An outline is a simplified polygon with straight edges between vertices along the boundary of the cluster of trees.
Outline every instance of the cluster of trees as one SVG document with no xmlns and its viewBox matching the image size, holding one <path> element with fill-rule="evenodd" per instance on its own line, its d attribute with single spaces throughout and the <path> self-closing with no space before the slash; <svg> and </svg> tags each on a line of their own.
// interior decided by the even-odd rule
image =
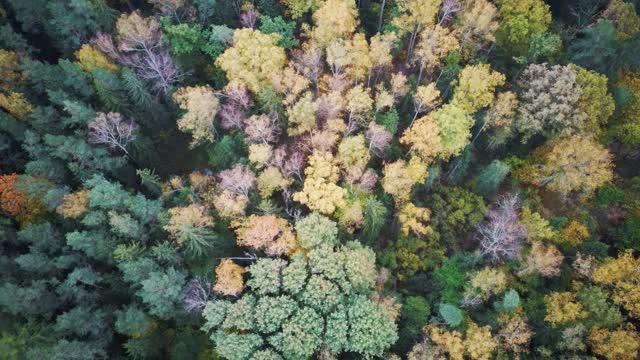
<svg viewBox="0 0 640 360">
<path fill-rule="evenodd" d="M 0 356 L 9 359 L 93 359 L 97 358 L 246 360 L 368 358 L 401 359 L 637 359 L 640 351 L 640 174 L 634 165 L 640 155 L 640 17 L 632 0 L 377 0 L 7 0 L 0 7 Z"/>
</svg>

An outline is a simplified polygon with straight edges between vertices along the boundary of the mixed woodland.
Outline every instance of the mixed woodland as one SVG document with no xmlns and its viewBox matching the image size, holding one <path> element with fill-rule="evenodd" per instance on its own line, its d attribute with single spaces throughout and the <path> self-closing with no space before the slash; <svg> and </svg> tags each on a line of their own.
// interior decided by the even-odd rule
<svg viewBox="0 0 640 360">
<path fill-rule="evenodd" d="M 634 360 L 640 356 L 640 18 L 633 0 L 1 0 L 0 5 L 0 359 L 67 360 L 101 359 L 298 360 L 304 359 L 473 360 L 505 359 Z"/>
</svg>

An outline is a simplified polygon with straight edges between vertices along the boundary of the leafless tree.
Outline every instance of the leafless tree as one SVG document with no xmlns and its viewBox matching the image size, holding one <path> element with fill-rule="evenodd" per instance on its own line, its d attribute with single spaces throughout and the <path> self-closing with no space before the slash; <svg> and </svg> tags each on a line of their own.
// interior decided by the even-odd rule
<svg viewBox="0 0 640 360">
<path fill-rule="evenodd" d="M 246 113 L 238 106 L 234 104 L 230 103 L 225 103 L 221 108 L 218 114 L 220 118 L 220 125 L 223 129 L 227 130 L 236 129 L 241 129 L 246 119 Z"/>
<path fill-rule="evenodd" d="M 217 175 L 218 186 L 225 190 L 227 190 L 236 195 L 241 195 L 248 196 L 250 190 L 255 186 L 256 178 L 254 174 L 246 165 L 236 164 L 233 168 L 222 171 Z"/>
<path fill-rule="evenodd" d="M 387 147 L 393 136 L 391 133 L 382 126 L 379 125 L 374 122 L 371 122 L 366 133 L 366 136 L 369 142 L 369 150 L 379 157 L 383 156 L 385 148 Z"/>
<path fill-rule="evenodd" d="M 439 14 L 439 26 L 451 20 L 455 14 L 463 9 L 463 6 L 456 0 L 443 0 L 441 8 Z"/>
<path fill-rule="evenodd" d="M 205 306 L 211 295 L 211 285 L 205 280 L 199 278 L 195 278 L 190 281 L 187 285 L 184 295 L 183 300 L 183 306 L 185 310 L 189 313 L 197 311 L 201 311 Z"/>
<path fill-rule="evenodd" d="M 262 114 L 260 115 L 255 115 L 245 120 L 245 132 L 250 141 L 265 143 L 274 142 L 276 141 L 280 132 L 276 119 L 268 115 Z"/>
<path fill-rule="evenodd" d="M 242 27 L 253 28 L 255 28 L 260 15 L 258 11 L 252 8 L 250 8 L 240 14 L 239 20 Z"/>
<path fill-rule="evenodd" d="M 488 213 L 486 222 L 481 224 L 476 227 L 476 236 L 480 245 L 480 253 L 492 262 L 499 262 L 508 259 L 515 260 L 520 258 L 522 247 L 521 241 L 527 236 L 526 228 L 520 223 L 518 218 L 519 202 L 519 196 L 515 194 L 510 194 L 499 199 L 492 209 Z"/>
<path fill-rule="evenodd" d="M 303 49 L 294 50 L 292 53 L 292 62 L 295 69 L 301 74 L 315 84 L 317 84 L 318 79 L 323 70 L 322 51 L 321 49 L 317 47 L 308 46 Z"/>
<path fill-rule="evenodd" d="M 94 121 L 88 123 L 89 135 L 88 139 L 90 143 L 107 145 L 110 149 L 119 149 L 128 155 L 127 146 L 130 142 L 134 140 L 136 136 L 137 125 L 132 121 L 127 121 L 118 113 L 111 112 L 109 113 L 98 113 Z"/>
<path fill-rule="evenodd" d="M 358 190 L 365 192 L 368 192 L 372 190 L 375 186 L 378 180 L 378 175 L 371 169 L 367 169 L 362 176 L 358 185 Z"/>
<path fill-rule="evenodd" d="M 156 19 L 151 17 L 147 18 L 142 17 L 138 12 L 134 12 L 127 16 L 119 18 L 117 25 L 118 29 L 117 43 L 116 47 L 111 36 L 104 33 L 98 33 L 92 42 L 97 48 L 113 60 L 125 66 L 130 67 L 135 70 L 138 76 L 151 84 L 153 90 L 157 93 L 167 94 L 174 83 L 178 81 L 181 76 L 178 68 L 173 61 L 163 40 L 160 25 Z"/>
</svg>

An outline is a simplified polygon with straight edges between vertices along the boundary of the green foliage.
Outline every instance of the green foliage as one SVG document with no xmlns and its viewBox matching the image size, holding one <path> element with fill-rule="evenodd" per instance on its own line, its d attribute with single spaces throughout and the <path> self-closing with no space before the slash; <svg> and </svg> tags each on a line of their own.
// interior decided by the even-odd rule
<svg viewBox="0 0 640 360">
<path fill-rule="evenodd" d="M 260 18 L 260 26 L 259 28 L 261 32 L 266 34 L 277 33 L 281 37 L 277 45 L 286 49 L 297 46 L 299 43 L 294 34 L 296 26 L 296 22 L 287 22 L 280 16 L 274 17 L 264 16 Z"/>
<path fill-rule="evenodd" d="M 178 307 L 182 299 L 182 290 L 185 283 L 186 275 L 172 267 L 163 272 L 153 272 L 147 275 L 149 277 L 141 282 L 142 288 L 137 292 L 143 302 L 149 306 L 149 313 L 164 319 L 168 319 L 176 315 Z"/>
<path fill-rule="evenodd" d="M 403 304 L 400 322 L 400 338 L 413 339 L 421 333 L 423 327 L 427 325 L 428 318 L 431 312 L 431 309 L 428 301 L 424 297 L 416 296 L 411 296 L 406 298 Z"/>
<path fill-rule="evenodd" d="M 337 224 L 328 218 L 316 212 L 313 212 L 302 219 L 296 222 L 295 229 L 301 245 L 307 249 L 312 249 L 321 246 L 333 246 L 337 244 L 338 238 L 338 231 Z"/>
<path fill-rule="evenodd" d="M 478 179 L 476 185 L 477 192 L 487 197 L 494 195 L 497 191 L 500 185 L 510 171 L 510 166 L 499 160 L 494 160 L 480 171 L 478 175 Z"/>
<path fill-rule="evenodd" d="M 376 198 L 372 196 L 366 199 L 363 206 L 364 220 L 363 234 L 370 242 L 376 240 L 380 235 L 387 220 L 388 210 L 383 203 Z"/>
<path fill-rule="evenodd" d="M 518 292 L 513 289 L 511 289 L 504 293 L 502 300 L 494 302 L 494 307 L 499 311 L 503 311 L 512 312 L 516 310 L 520 304 L 520 298 Z"/>
<path fill-rule="evenodd" d="M 397 111 L 395 108 L 391 108 L 390 110 L 384 113 L 377 114 L 377 122 L 382 125 L 385 129 L 395 135 L 398 129 L 399 116 Z"/>
<path fill-rule="evenodd" d="M 588 313 L 587 318 L 583 320 L 583 324 L 588 328 L 593 328 L 593 327 L 614 329 L 616 328 L 625 321 L 625 319 L 618 307 L 608 302 L 608 293 L 603 289 L 593 286 L 587 286 L 577 292 L 577 298 L 583 308 Z"/>
<path fill-rule="evenodd" d="M 456 244 L 460 238 L 463 238 L 477 224 L 483 220 L 487 209 L 482 197 L 458 187 L 443 188 L 438 189 L 432 197 L 430 206 L 432 211 L 432 222 L 444 241 L 448 244 Z"/>
<path fill-rule="evenodd" d="M 616 69 L 614 65 L 618 63 L 615 59 L 618 46 L 618 42 L 615 28 L 610 21 L 602 21 L 594 26 L 583 29 L 575 40 L 571 44 L 568 49 L 568 55 L 572 62 L 585 68 L 606 74 L 612 74 Z"/>
<path fill-rule="evenodd" d="M 461 310 L 457 307 L 453 305 L 449 304 L 440 304 L 438 310 L 440 315 L 450 327 L 456 327 L 462 323 L 463 319 L 463 315 Z"/>
</svg>

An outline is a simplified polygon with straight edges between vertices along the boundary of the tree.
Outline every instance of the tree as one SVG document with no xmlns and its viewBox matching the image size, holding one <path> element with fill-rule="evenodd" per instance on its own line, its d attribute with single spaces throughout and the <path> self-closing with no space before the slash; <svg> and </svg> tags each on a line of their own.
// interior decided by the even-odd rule
<svg viewBox="0 0 640 360">
<path fill-rule="evenodd" d="M 287 6 L 289 15 L 294 19 L 299 19 L 305 14 L 310 11 L 314 11 L 318 9 L 320 5 L 320 0 L 284 0 L 281 2 Z"/>
<path fill-rule="evenodd" d="M 64 195 L 62 203 L 56 208 L 56 212 L 66 218 L 76 219 L 84 216 L 89 212 L 88 205 L 89 201 L 88 196 L 88 190 L 81 190 L 76 192 Z"/>
<path fill-rule="evenodd" d="M 480 42 L 495 42 L 495 33 L 500 26 L 496 20 L 498 11 L 495 5 L 486 0 L 474 0 L 471 6 L 466 6 L 461 15 L 462 19 L 461 30 L 460 30 L 463 41 L 471 41 L 475 38 Z"/>
<path fill-rule="evenodd" d="M 496 37 L 498 44 L 507 48 L 517 53 L 526 53 L 530 39 L 533 35 L 545 32 L 550 24 L 552 19 L 549 5 L 540 0 L 528 0 L 515 2 L 507 0 L 497 0 L 500 18 L 499 27 L 496 33 Z"/>
<path fill-rule="evenodd" d="M 141 282 L 142 287 L 137 293 L 144 303 L 148 304 L 150 314 L 158 316 L 164 319 L 172 318 L 176 314 L 176 310 L 182 298 L 182 290 L 185 283 L 186 275 L 180 271 L 176 270 L 172 267 L 163 272 L 153 272 L 147 275 L 149 277 Z"/>
<path fill-rule="evenodd" d="M 216 268 L 216 282 L 213 288 L 214 291 L 226 296 L 238 296 L 244 289 L 244 282 L 243 275 L 247 270 L 243 267 L 236 264 L 231 260 L 224 258 Z"/>
<path fill-rule="evenodd" d="M 296 26 L 296 22 L 287 22 L 280 16 L 272 18 L 267 16 L 262 16 L 260 19 L 261 24 L 259 29 L 262 33 L 266 34 L 275 33 L 279 34 L 281 38 L 279 42 L 279 46 L 285 49 L 291 48 L 298 45 L 299 41 L 295 37 L 294 33 Z"/>
<path fill-rule="evenodd" d="M 248 28 L 244 28 L 235 30 L 233 37 L 233 46 L 229 48 L 216 60 L 216 64 L 226 73 L 228 79 L 232 81 L 237 80 L 243 84 L 254 93 L 258 93 L 268 85 L 272 76 L 281 77 L 285 63 L 286 55 L 283 48 L 276 46 L 281 37 L 276 34 L 263 34 L 262 32 Z"/>
<path fill-rule="evenodd" d="M 587 313 L 582 309 L 582 305 L 580 303 L 576 302 L 575 295 L 569 292 L 557 292 L 545 295 L 544 300 L 547 314 L 545 317 L 545 321 L 549 322 L 554 328 L 586 317 Z"/>
<path fill-rule="evenodd" d="M 531 250 L 526 259 L 526 267 L 519 272 L 520 275 L 525 275 L 533 273 L 539 273 L 541 276 L 548 277 L 560 276 L 560 266 L 564 258 L 564 257 L 556 247 L 552 245 L 545 246 L 540 242 L 533 242 Z"/>
<path fill-rule="evenodd" d="M 499 160 L 493 160 L 492 162 L 482 169 L 478 175 L 478 180 L 476 186 L 478 192 L 486 197 L 490 197 L 495 194 L 503 181 L 511 170 L 510 166 Z"/>
<path fill-rule="evenodd" d="M 211 87 L 207 86 L 197 86 L 195 87 L 184 87 L 179 89 L 172 95 L 173 99 L 177 102 L 181 109 L 186 110 L 186 112 L 178 121 L 178 128 L 182 131 L 191 132 L 193 138 L 191 147 L 206 141 L 213 142 L 214 138 L 213 134 L 215 130 L 213 122 L 219 107 L 219 101 Z"/>
<path fill-rule="evenodd" d="M 89 134 L 88 133 L 90 143 L 107 145 L 110 149 L 121 149 L 125 154 L 129 155 L 127 148 L 128 144 L 136 139 L 137 125 L 132 121 L 126 121 L 121 114 L 112 112 L 108 113 L 97 113 L 95 120 L 88 124 Z"/>
<path fill-rule="evenodd" d="M 92 45 L 88 44 L 83 44 L 81 48 L 77 51 L 76 51 L 75 55 L 82 69 L 90 74 L 95 68 L 100 68 L 110 72 L 115 73 L 119 71 L 119 67 L 110 60 L 102 53 Z"/>
<path fill-rule="evenodd" d="M 640 260 L 634 258 L 630 250 L 621 254 L 615 259 L 609 259 L 605 262 L 593 272 L 593 281 L 598 284 L 604 284 L 613 286 L 613 290 L 612 299 L 614 303 L 620 305 L 628 311 L 630 315 L 636 318 L 640 318 L 640 306 L 638 302 L 640 285 L 640 280 L 635 272 L 640 263 Z"/>
<path fill-rule="evenodd" d="M 279 256 L 291 254 L 296 249 L 298 245 L 292 228 L 286 220 L 279 218 L 274 215 L 264 215 L 260 216 L 252 215 L 249 218 L 239 221 L 235 224 L 235 230 L 237 237 L 237 244 L 240 246 L 247 246 L 266 253 L 271 256 Z"/>
<path fill-rule="evenodd" d="M 444 160 L 452 156 L 458 155 L 469 142 L 471 135 L 470 131 L 474 121 L 472 116 L 467 112 L 455 104 L 450 103 L 437 110 L 430 114 L 440 129 L 440 136 L 442 149 L 441 156 Z"/>
<path fill-rule="evenodd" d="M 487 213 L 488 222 L 477 226 L 477 236 L 480 246 L 480 253 L 491 261 L 496 262 L 507 260 L 516 260 L 520 259 L 521 247 L 522 240 L 526 238 L 526 229 L 518 220 L 519 198 L 517 195 L 509 195 L 499 200 L 492 210 Z"/>
<path fill-rule="evenodd" d="M 345 352 L 354 352 L 366 356 L 380 356 L 397 339 L 396 326 L 385 307 L 368 299 L 372 293 L 375 280 L 375 257 L 371 251 L 356 243 L 351 243 L 336 249 L 326 245 L 310 250 L 306 255 L 296 254 L 288 261 L 280 259 L 262 259 L 249 268 L 248 290 L 238 301 L 217 300 L 209 302 L 203 312 L 206 321 L 203 330 L 214 331 L 212 338 L 219 354 L 225 358 L 244 358 L 264 352 L 278 351 L 287 359 L 307 358 L 319 353 L 323 344 L 328 352 L 335 355 Z M 260 345 L 265 345 L 261 351 L 257 352 Z M 250 339 L 249 343 L 242 339 Z"/>
<path fill-rule="evenodd" d="M 139 77 L 152 84 L 151 85 L 155 92 L 167 95 L 174 83 L 180 78 L 180 73 L 170 56 L 166 45 L 162 39 L 162 34 L 159 22 L 154 17 L 144 18 L 137 10 L 129 14 L 122 14 L 116 23 L 117 33 L 117 48 L 110 35 L 103 33 L 98 33 L 92 42 L 99 50 L 112 60 L 134 69 Z"/>
<path fill-rule="evenodd" d="M 627 326 L 613 331 L 606 329 L 595 328 L 591 330 L 588 339 L 590 346 L 595 353 L 609 360 L 631 360 L 636 358 L 640 349 L 640 336 L 630 323 Z"/>
<path fill-rule="evenodd" d="M 321 48 L 325 48 L 333 41 L 339 39 L 345 40 L 351 37 L 358 25 L 357 10 L 353 1 L 347 0 L 328 0 L 321 3 L 318 9 L 314 12 L 312 17 L 315 26 L 312 31 L 311 36 L 316 45 Z"/>
<path fill-rule="evenodd" d="M 552 141 L 534 151 L 530 164 L 519 170 L 517 176 L 528 183 L 540 186 L 546 186 L 551 190 L 557 192 L 563 196 L 567 196 L 572 191 L 589 196 L 599 187 L 611 181 L 613 176 L 611 158 L 609 151 L 589 136 L 576 136 Z"/>
<path fill-rule="evenodd" d="M 415 52 L 410 59 L 419 66 L 418 83 L 426 70 L 428 75 L 436 68 L 440 66 L 445 58 L 451 53 L 459 49 L 460 45 L 454 33 L 450 29 L 438 25 L 428 27 L 420 33 L 420 37 L 416 46 Z M 410 0 L 407 2 L 412 2 L 416 3 L 423 2 L 437 3 L 440 1 L 428 0 Z M 411 50 L 411 39 L 408 51 L 407 57 L 409 60 L 409 53 Z M 416 29 L 420 26 L 416 24 Z"/>
<path fill-rule="evenodd" d="M 600 73 L 609 74 L 613 73 L 622 65 L 619 52 L 620 48 L 618 41 L 615 26 L 609 21 L 601 21 L 593 26 L 587 27 L 581 30 L 578 34 L 579 36 L 569 46 L 567 52 L 571 62 L 590 70 L 596 71 Z"/>
<path fill-rule="evenodd" d="M 484 107 L 489 106 L 494 100 L 495 88 L 504 84 L 506 77 L 498 72 L 491 71 L 488 64 L 467 66 L 460 72 L 457 85 L 454 90 L 453 103 L 470 113 L 473 113 Z"/>
<path fill-rule="evenodd" d="M 576 74 L 576 85 L 580 88 L 581 92 L 578 104 L 580 109 L 584 111 L 586 115 L 585 124 L 585 130 L 598 134 L 602 131 L 601 128 L 606 125 L 609 119 L 613 114 L 615 107 L 613 98 L 608 92 L 607 84 L 608 80 L 606 76 L 597 73 L 580 67 L 575 65 L 570 65 Z"/>
<path fill-rule="evenodd" d="M 516 120 L 516 129 L 524 134 L 523 141 L 526 141 L 534 135 L 541 134 L 548 137 L 574 134 L 585 130 L 586 113 L 579 107 L 582 90 L 577 83 L 577 74 L 571 67 L 557 65 L 550 67 L 545 64 L 531 64 L 523 72 L 519 79 L 518 83 L 523 89 L 519 95 L 519 115 Z"/>
<path fill-rule="evenodd" d="M 640 18 L 637 14 L 634 4 L 620 0 L 612 0 L 608 5 L 604 12 L 601 14 L 602 18 L 611 21 L 615 27 L 619 39 L 624 40 L 632 36 L 640 31 Z"/>
<path fill-rule="evenodd" d="M 472 322 L 469 326 L 465 335 L 464 345 L 466 353 L 471 359 L 480 360 L 486 360 L 491 359 L 493 354 L 498 347 L 498 341 L 491 335 L 491 326 L 485 326 L 481 327 Z"/>
<path fill-rule="evenodd" d="M 316 118 L 316 114 L 319 104 L 313 100 L 311 92 L 305 92 L 295 104 L 287 109 L 287 113 L 289 121 L 287 132 L 291 136 L 299 135 L 317 129 Z"/>
<path fill-rule="evenodd" d="M 338 228 L 336 223 L 328 218 L 313 211 L 312 213 L 296 222 L 295 228 L 300 245 L 306 249 L 313 249 L 320 246 L 333 246 L 337 245 L 338 239 Z"/>
<path fill-rule="evenodd" d="M 305 170 L 305 179 L 302 191 L 293 194 L 293 200 L 306 205 L 311 209 L 327 215 L 334 213 L 337 208 L 345 205 L 346 190 L 336 184 L 339 178 L 339 168 L 336 161 L 331 153 L 326 152 L 322 152 L 315 150 L 308 160 L 309 165 Z"/>
<path fill-rule="evenodd" d="M 393 136 L 394 135 L 384 127 L 379 125 L 374 122 L 370 122 L 368 128 L 366 132 L 366 137 L 369 143 L 369 151 L 373 152 L 376 156 L 383 156 L 385 150 L 389 144 Z"/>
<path fill-rule="evenodd" d="M 405 131 L 400 139 L 400 143 L 410 147 L 410 152 L 419 157 L 427 164 L 431 163 L 439 154 L 442 148 L 441 143 L 439 127 L 431 116 L 427 115 L 420 118 L 415 121 L 412 126 Z"/>
<path fill-rule="evenodd" d="M 528 351 L 530 341 L 533 335 L 533 332 L 521 310 L 510 315 L 508 314 L 501 314 L 498 319 L 498 323 L 500 324 L 500 328 L 498 335 L 502 347 L 507 350 L 516 353 L 516 354 Z"/>
<path fill-rule="evenodd" d="M 167 224 L 164 228 L 176 241 L 179 247 L 185 248 L 187 252 L 197 256 L 201 255 L 206 248 L 212 246 L 211 241 L 215 238 L 215 234 L 211 230 L 214 224 L 213 218 L 207 214 L 204 206 L 192 204 L 185 207 L 177 207 L 169 209 L 170 218 Z"/>
<path fill-rule="evenodd" d="M 422 183 L 426 178 L 427 174 L 426 165 L 418 157 L 413 157 L 408 161 L 400 160 L 384 165 L 383 172 L 384 177 L 382 181 L 382 186 L 385 192 L 391 194 L 398 205 L 403 204 L 410 199 L 412 186 L 417 183 Z"/>
<path fill-rule="evenodd" d="M 407 59 L 410 59 L 417 37 L 421 30 L 435 24 L 437 13 L 442 0 L 403 0 L 398 3 L 398 10 L 399 16 L 394 17 L 392 24 L 401 29 L 404 33 L 409 32 L 410 34 L 407 50 Z"/>
</svg>

